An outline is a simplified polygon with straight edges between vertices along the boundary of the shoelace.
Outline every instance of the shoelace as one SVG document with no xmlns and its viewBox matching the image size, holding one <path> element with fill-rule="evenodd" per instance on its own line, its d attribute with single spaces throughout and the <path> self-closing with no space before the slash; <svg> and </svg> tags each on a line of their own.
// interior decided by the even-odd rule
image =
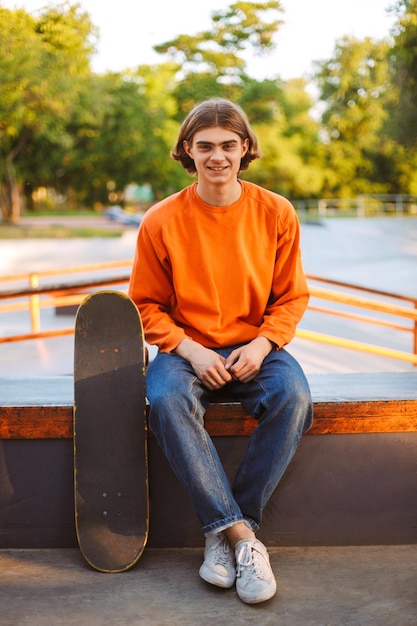
<svg viewBox="0 0 417 626">
<path fill-rule="evenodd" d="M 230 547 L 226 539 L 222 538 L 214 549 L 216 550 L 216 558 L 217 562 L 223 565 L 227 565 L 230 560 Z"/>
<path fill-rule="evenodd" d="M 244 570 L 247 574 L 249 579 L 252 578 L 258 578 L 259 574 L 261 574 L 261 567 L 259 563 L 260 554 L 255 547 L 249 544 L 244 544 L 240 549 L 236 559 L 237 567 L 237 577 L 240 577 Z"/>
</svg>

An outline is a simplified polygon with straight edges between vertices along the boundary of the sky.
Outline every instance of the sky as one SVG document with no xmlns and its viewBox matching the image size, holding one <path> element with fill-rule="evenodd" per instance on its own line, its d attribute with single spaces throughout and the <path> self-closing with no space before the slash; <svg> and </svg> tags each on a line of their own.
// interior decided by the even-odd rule
<svg viewBox="0 0 417 626">
<path fill-rule="evenodd" d="M 326 60 L 332 56 L 336 40 L 345 35 L 351 35 L 361 39 L 365 37 L 380 39 L 388 36 L 395 17 L 386 13 L 393 0 L 280 0 L 285 11 L 282 16 L 283 23 L 276 38 L 276 49 L 265 58 L 248 60 L 248 71 L 256 79 L 281 77 L 285 80 L 296 77 L 308 77 L 313 70 L 313 61 Z M 89 13 L 94 24 L 99 30 L 98 50 L 92 62 L 94 72 L 118 71 L 144 64 L 161 63 L 165 58 L 153 52 L 152 47 L 181 34 L 194 34 L 211 26 L 210 16 L 213 11 L 227 8 L 234 0 L 151 0 L 145 4 L 136 0 L 118 0 L 114 3 L 103 0 L 78 0 L 81 7 Z M 23 8 L 34 14 L 46 5 L 58 3 L 45 0 L 0 0 L 0 6 L 8 8 Z"/>
</svg>

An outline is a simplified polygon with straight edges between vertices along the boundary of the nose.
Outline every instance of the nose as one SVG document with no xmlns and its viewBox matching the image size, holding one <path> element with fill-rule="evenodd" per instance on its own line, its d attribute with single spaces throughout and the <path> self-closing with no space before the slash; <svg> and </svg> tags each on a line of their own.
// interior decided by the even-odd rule
<svg viewBox="0 0 417 626">
<path fill-rule="evenodd" d="M 213 149 L 213 151 L 210 157 L 211 159 L 216 161 L 224 159 L 223 158 L 223 151 L 221 147 L 222 146 L 215 146 Z"/>
</svg>

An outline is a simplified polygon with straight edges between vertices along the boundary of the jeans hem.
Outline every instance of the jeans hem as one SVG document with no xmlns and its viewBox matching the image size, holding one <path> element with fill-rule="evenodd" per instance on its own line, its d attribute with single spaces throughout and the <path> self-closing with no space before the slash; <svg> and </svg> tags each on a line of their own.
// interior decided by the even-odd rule
<svg viewBox="0 0 417 626">
<path fill-rule="evenodd" d="M 204 536 L 207 537 L 218 534 L 235 525 L 242 522 L 246 524 L 246 526 L 255 532 L 259 529 L 259 525 L 251 519 L 246 519 L 242 517 L 236 516 L 232 518 L 227 518 L 213 523 L 203 528 Z"/>
</svg>

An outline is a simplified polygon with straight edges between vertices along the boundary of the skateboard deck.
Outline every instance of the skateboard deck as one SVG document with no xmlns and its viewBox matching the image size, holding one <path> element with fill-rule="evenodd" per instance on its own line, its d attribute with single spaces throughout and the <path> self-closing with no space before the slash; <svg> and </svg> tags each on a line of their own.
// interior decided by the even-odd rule
<svg viewBox="0 0 417 626">
<path fill-rule="evenodd" d="M 78 544 L 85 559 L 95 569 L 104 572 L 122 572 L 136 564 L 144 550 L 148 536 L 149 516 L 145 389 L 145 352 L 141 319 L 136 306 L 128 296 L 116 291 L 99 291 L 87 297 L 78 309 L 75 325 L 74 366 L 74 465 L 75 521 Z"/>
</svg>

